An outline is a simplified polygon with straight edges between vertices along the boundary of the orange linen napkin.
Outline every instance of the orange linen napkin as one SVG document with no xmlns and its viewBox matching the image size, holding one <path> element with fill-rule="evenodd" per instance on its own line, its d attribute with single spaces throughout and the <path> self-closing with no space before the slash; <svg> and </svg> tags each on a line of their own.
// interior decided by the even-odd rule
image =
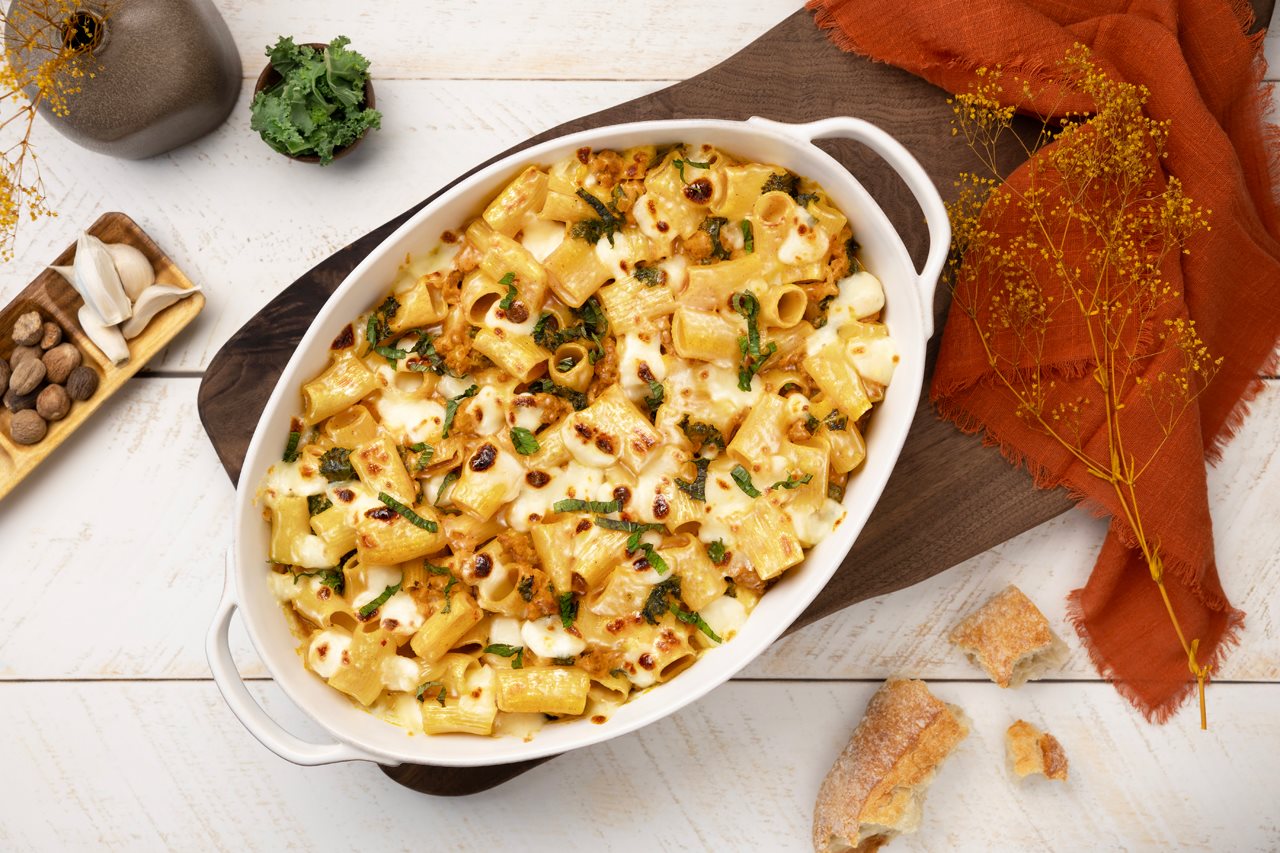
<svg viewBox="0 0 1280 853">
<path fill-rule="evenodd" d="M 1272 175 L 1274 130 L 1261 121 L 1271 94 L 1262 82 L 1261 34 L 1249 37 L 1252 15 L 1246 4 L 1229 0 L 877 0 L 810 0 L 808 6 L 839 47 L 905 68 L 954 93 L 971 91 L 977 68 L 1002 66 L 1005 76 L 1030 80 L 1030 91 L 1060 93 L 1050 85 L 1059 62 L 1076 42 L 1091 47 L 1094 61 L 1114 79 L 1146 85 L 1152 93 L 1146 109 L 1153 118 L 1173 120 L 1165 172 L 1181 179 L 1189 196 L 1210 211 L 1210 231 L 1198 236 L 1167 277 L 1183 294 L 1166 316 L 1192 316 L 1211 352 L 1225 357 L 1220 371 L 1138 484 L 1149 541 L 1158 542 L 1166 567 L 1166 585 L 1188 638 L 1200 638 L 1200 662 L 1218 664 L 1244 619 L 1226 600 L 1215 564 L 1203 459 L 1215 457 L 1245 416 L 1248 400 L 1262 388 L 1258 373 L 1274 369 L 1280 319 L 1280 218 Z M 956 311 L 946 325 L 931 393 L 943 416 L 999 445 L 1009 458 L 1025 465 L 1042 487 L 1063 485 L 1097 511 L 1113 516 L 1109 532 L 1088 583 L 1070 596 L 1071 617 L 1096 666 L 1148 719 L 1163 722 L 1194 689 L 1185 657 L 1129 527 L 1115 518 L 1117 505 L 1109 484 L 1092 477 L 1060 447 L 1017 417 L 1010 397 L 994 386 L 971 319 Z M 1066 338 L 1050 356 L 1064 386 L 1097 393 L 1080 369 L 1081 352 Z M 1124 427 L 1127 445 L 1142 459 L 1161 433 L 1134 413 Z M 1020 86 L 1008 86 L 1010 102 L 1033 111 L 1090 108 L 1081 95 L 1059 104 L 1024 102 Z M 981 292 L 992 284 L 962 270 L 956 280 Z"/>
</svg>

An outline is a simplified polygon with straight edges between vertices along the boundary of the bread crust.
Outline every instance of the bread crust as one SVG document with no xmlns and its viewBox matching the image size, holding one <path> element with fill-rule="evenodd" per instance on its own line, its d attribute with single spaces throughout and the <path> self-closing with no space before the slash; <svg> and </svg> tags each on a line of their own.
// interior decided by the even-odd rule
<svg viewBox="0 0 1280 853">
<path fill-rule="evenodd" d="M 1066 782 L 1068 776 L 1068 761 L 1060 742 L 1050 734 L 1023 720 L 1018 720 L 1006 731 L 1006 745 L 1008 758 L 1011 769 L 1019 778 L 1038 773 L 1048 778 Z"/>
<path fill-rule="evenodd" d="M 1054 632 L 1043 614 L 1019 588 L 1010 585 L 994 596 L 954 627 L 948 640 L 966 652 L 971 659 L 985 670 L 992 681 L 1004 688 L 1015 687 L 1061 664 L 1066 655 L 1066 646 Z"/>
<path fill-rule="evenodd" d="M 864 716 L 823 782 L 815 806 L 813 833 L 814 849 L 820 853 L 848 850 L 870 853 L 901 832 L 913 832 L 918 824 L 925 789 L 932 781 L 937 768 L 969 732 L 964 712 L 934 697 L 922 680 L 893 679 L 886 681 L 869 702 Z"/>
</svg>

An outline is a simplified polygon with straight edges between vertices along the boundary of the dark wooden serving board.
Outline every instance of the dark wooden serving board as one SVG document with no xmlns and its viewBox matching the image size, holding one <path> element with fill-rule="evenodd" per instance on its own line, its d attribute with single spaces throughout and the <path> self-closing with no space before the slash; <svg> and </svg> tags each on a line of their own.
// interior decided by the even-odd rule
<svg viewBox="0 0 1280 853">
<path fill-rule="evenodd" d="M 946 198 L 958 173 L 976 166 L 964 145 L 951 137 L 945 92 L 903 71 L 839 51 L 820 33 L 808 12 L 798 11 L 731 58 L 699 76 L 666 89 L 559 126 L 512 147 L 494 160 L 549 138 L 592 127 L 646 119 L 707 118 L 743 119 L 755 115 L 792 123 L 843 114 L 866 118 L 896 137 L 917 156 Z M 899 461 L 879 503 L 840 570 L 791 630 L 865 599 L 913 585 L 1065 511 L 1072 505 L 1063 492 L 1036 490 L 1028 476 L 1002 459 L 996 450 L 940 421 L 923 399 Z M 368 253 L 412 214 L 449 187 L 444 187 L 400 216 L 352 242 L 298 279 L 240 329 L 210 363 L 199 392 L 201 419 L 230 477 L 236 480 L 260 412 L 294 348 L 327 297 Z M 903 183 L 877 157 L 851 142 L 820 143 L 858 177 L 894 223 L 919 267 L 928 248 L 923 218 Z M 399 783 L 434 795 L 463 795 L 490 789 L 542 762 L 536 761 L 488 768 L 460 769 L 407 765 L 383 770 Z M 933 307 L 940 334 L 950 295 L 940 287 Z M 1272 0 L 1255 0 L 1259 21 L 1269 21 Z M 1017 157 L 1012 144 L 1004 154 L 1011 166 Z M 936 355 L 936 338 L 928 353 L 930 368 Z"/>
</svg>

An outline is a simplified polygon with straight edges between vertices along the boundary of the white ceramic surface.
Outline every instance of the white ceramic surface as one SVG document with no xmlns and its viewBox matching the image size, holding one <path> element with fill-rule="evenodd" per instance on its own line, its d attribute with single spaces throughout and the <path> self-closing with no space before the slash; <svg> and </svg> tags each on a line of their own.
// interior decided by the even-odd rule
<svg viewBox="0 0 1280 853">
<path fill-rule="evenodd" d="M 477 766 L 507 763 L 560 753 L 622 735 L 672 713 L 728 679 L 773 642 L 820 591 L 839 566 L 878 499 L 901 449 L 921 392 L 926 342 L 932 332 L 931 297 L 947 253 L 949 229 L 943 204 L 922 168 L 901 145 L 869 122 L 839 116 L 805 125 L 785 125 L 757 118 L 744 122 L 693 120 L 633 123 L 590 130 L 549 141 L 487 167 L 449 190 L 398 229 L 351 273 L 321 310 L 284 371 L 264 410 L 243 465 L 234 518 L 234 542 L 228 554 L 226 588 L 206 644 L 212 673 L 229 705 L 254 736 L 282 757 L 299 764 L 321 764 L 355 759 L 451 766 Z M 361 710 L 303 667 L 295 651 L 297 644 L 266 581 L 264 565 L 268 531 L 253 498 L 264 472 L 278 457 L 281 436 L 300 407 L 298 386 L 325 367 L 329 343 L 350 319 L 367 310 L 386 291 L 406 253 L 429 251 L 443 232 L 474 216 L 503 185 L 529 163 L 548 164 L 582 147 L 611 148 L 677 142 L 713 144 L 740 158 L 782 165 L 821 184 L 850 220 L 866 267 L 881 279 L 886 293 L 885 318 L 902 358 L 867 435 L 867 460 L 846 489 L 844 522 L 766 594 L 734 640 L 709 652 L 677 678 L 641 694 L 601 726 L 585 720 L 548 725 L 531 741 L 458 735 L 414 736 Z M 810 141 L 836 137 L 856 139 L 881 155 L 902 177 L 924 211 L 931 247 L 923 271 L 917 274 L 902 242 L 876 203 L 852 175 Z M 323 745 L 302 741 L 276 724 L 253 700 L 238 675 L 227 644 L 229 621 L 238 608 L 260 657 L 287 695 L 334 738 Z"/>
</svg>

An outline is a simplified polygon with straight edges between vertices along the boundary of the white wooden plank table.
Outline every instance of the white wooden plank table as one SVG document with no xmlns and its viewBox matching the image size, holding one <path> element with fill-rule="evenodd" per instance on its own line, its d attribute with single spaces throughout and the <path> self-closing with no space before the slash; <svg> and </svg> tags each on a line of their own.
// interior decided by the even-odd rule
<svg viewBox="0 0 1280 853">
<path fill-rule="evenodd" d="M 401 788 L 367 764 L 299 769 L 266 752 L 233 718 L 208 677 L 202 640 L 221 586 L 233 493 L 197 420 L 195 398 L 201 372 L 229 334 L 311 265 L 476 163 L 542 129 L 689 77 L 742 47 L 797 7 L 792 0 L 602 5 L 592 10 L 588 37 L 566 39 L 581 23 L 570 3 L 382 2 L 362 12 L 339 0 L 310 2 L 305 29 L 284 3 L 218 0 L 244 57 L 247 82 L 261 70 L 260 48 L 282 32 L 311 40 L 345 34 L 373 60 L 384 130 L 330 170 L 295 164 L 273 154 L 248 130 L 248 82 L 236 111 L 222 129 L 188 147 L 143 163 L 116 161 L 74 148 L 44 126 L 37 131 L 53 204 L 62 216 L 26 226 L 0 288 L 6 301 L 84 225 L 109 208 L 133 215 L 208 293 L 207 311 L 160 359 L 0 506 L 0 624 L 0 849 L 411 849 L 805 850 L 816 788 L 880 680 L 898 672 L 922 677 L 974 718 L 974 732 L 941 773 L 929 797 L 921 831 L 889 849 L 1277 849 L 1280 841 L 1275 792 L 1280 776 L 1280 534 L 1280 381 L 1270 381 L 1250 420 L 1210 476 L 1218 554 L 1230 595 L 1250 616 L 1242 642 L 1209 690 L 1211 731 L 1200 733 L 1190 706 L 1163 728 L 1147 725 L 1095 673 L 1063 619 L 1065 594 L 1087 577 L 1105 525 L 1078 512 L 1062 516 L 917 587 L 847 609 L 776 644 L 737 679 L 691 707 L 641 732 L 562 757 L 490 792 L 456 800 L 435 800 Z M 1011 581 L 1038 601 L 1072 647 L 1068 664 L 1051 680 L 1001 692 L 944 643 L 945 629 L 963 613 Z M 1071 783 L 1012 784 L 1003 771 L 1002 730 L 1018 715 L 1042 724 L 1062 740 L 1073 762 Z M 302 735 L 317 732 L 271 683 L 237 623 L 232 643 L 252 690 L 272 713 Z"/>
</svg>

